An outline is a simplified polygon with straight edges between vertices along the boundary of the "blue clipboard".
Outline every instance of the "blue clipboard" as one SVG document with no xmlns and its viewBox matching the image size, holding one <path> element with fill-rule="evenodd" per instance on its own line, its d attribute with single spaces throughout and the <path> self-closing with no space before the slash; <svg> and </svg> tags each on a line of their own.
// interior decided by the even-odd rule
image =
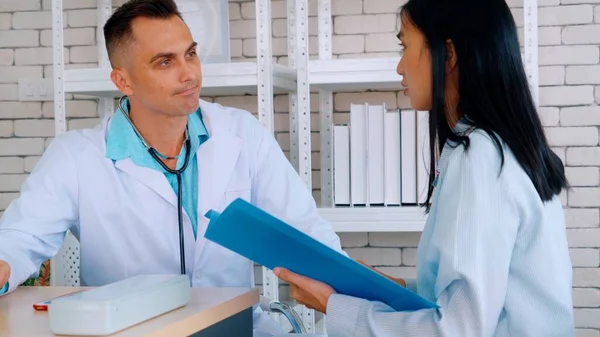
<svg viewBox="0 0 600 337">
<path fill-rule="evenodd" d="M 427 308 L 438 308 L 438 306 L 419 295 L 336 251 L 242 199 L 236 199 L 221 213 L 211 210 L 205 214 L 210 220 L 204 237 L 234 252 L 270 269 L 282 267 L 299 274 L 326 283 L 335 289 L 338 293 L 374 301 L 380 301 L 399 311 L 409 311 Z"/>
</svg>

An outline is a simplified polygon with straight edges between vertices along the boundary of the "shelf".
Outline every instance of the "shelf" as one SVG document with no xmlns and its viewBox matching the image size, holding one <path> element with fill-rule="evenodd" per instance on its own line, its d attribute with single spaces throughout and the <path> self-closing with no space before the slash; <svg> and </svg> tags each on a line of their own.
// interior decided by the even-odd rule
<svg viewBox="0 0 600 337">
<path fill-rule="evenodd" d="M 396 73 L 398 58 L 368 58 L 366 59 L 347 59 L 317 60 L 309 61 L 309 77 L 311 85 L 320 89 L 336 91 L 386 90 L 398 91 L 402 89 L 401 83 L 402 77 Z M 256 94 L 258 83 L 257 64 L 253 62 L 234 62 L 221 64 L 203 64 L 203 73 L 202 96 L 216 96 Z M 102 97 L 119 97 L 121 94 L 110 80 L 110 68 L 86 68 L 82 69 L 65 69 L 64 84 L 66 93 L 78 94 Z M 297 87 L 295 70 L 279 64 L 273 64 L 273 79 L 274 93 L 278 94 L 296 91 Z"/>
<path fill-rule="evenodd" d="M 401 207 L 347 207 L 319 208 L 319 212 L 321 216 L 332 224 L 336 232 L 340 233 L 355 232 L 422 232 L 424 227 L 426 217 L 422 208 L 414 206 L 405 206 Z"/>
<path fill-rule="evenodd" d="M 395 72 L 400 58 L 366 58 L 364 59 L 345 59 L 315 60 L 309 61 L 309 77 L 311 85 L 320 89 L 335 91 L 387 90 L 397 91 L 402 89 L 401 81 L 402 77 Z"/>
<path fill-rule="evenodd" d="M 202 68 L 203 73 L 202 96 L 216 96 L 233 95 L 256 94 L 258 83 L 257 63 L 253 62 L 234 62 L 222 64 L 205 64 Z M 73 69 L 65 70 L 64 81 L 65 92 L 69 93 L 103 97 L 119 97 L 121 94 L 110 79 L 111 68 L 88 68 L 86 69 Z M 280 93 L 296 91 L 296 72 L 291 68 L 274 63 L 273 70 L 273 84 L 275 93 Z"/>
</svg>

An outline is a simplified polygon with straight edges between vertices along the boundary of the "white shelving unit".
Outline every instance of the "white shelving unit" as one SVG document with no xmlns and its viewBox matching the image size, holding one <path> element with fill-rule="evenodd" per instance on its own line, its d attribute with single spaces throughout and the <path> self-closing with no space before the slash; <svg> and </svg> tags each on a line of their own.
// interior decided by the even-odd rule
<svg viewBox="0 0 600 337">
<path fill-rule="evenodd" d="M 229 64 L 209 64 L 203 65 L 203 79 L 202 96 L 224 96 L 254 94 L 258 94 L 258 68 L 255 62 L 237 62 Z M 110 68 L 101 68 L 75 69 L 69 69 L 64 71 L 64 80 L 65 92 L 79 94 L 102 97 L 117 97 L 121 94 L 110 79 Z M 296 71 L 290 67 L 277 64 L 273 64 L 273 93 L 278 94 L 296 91 Z"/>
<path fill-rule="evenodd" d="M 395 69 L 401 57 L 396 58 L 378 58 L 376 62 L 372 59 L 327 59 L 313 60 L 309 62 L 310 81 L 311 85 L 322 90 L 329 90 L 334 92 L 347 91 L 375 90 L 382 91 L 397 91 L 402 89 L 401 84 L 402 77 L 396 73 Z"/>
<path fill-rule="evenodd" d="M 423 230 L 425 219 L 422 209 L 417 207 L 378 207 L 356 208 L 349 207 L 345 208 L 340 208 L 332 207 L 330 208 L 321 208 L 320 213 L 322 217 L 332 223 L 336 232 L 365 232 L 367 228 L 369 232 L 420 232 Z"/>
<path fill-rule="evenodd" d="M 331 28 L 331 0 L 318 0 L 319 59 L 308 62 L 311 87 L 319 89 L 320 98 L 321 176 L 321 204 L 320 213 L 327 220 L 331 222 L 337 232 L 405 232 L 422 231 L 426 220 L 422 208 L 415 206 L 342 208 L 333 207 L 333 136 L 332 131 L 333 111 L 332 92 L 373 90 L 378 91 L 387 90 L 396 91 L 401 90 L 401 77 L 395 71 L 400 58 L 354 59 L 332 59 Z M 538 27 L 537 0 L 523 0 L 524 14 L 524 63 L 534 98 L 537 104 L 539 95 L 538 52 Z"/>
<path fill-rule="evenodd" d="M 425 219 L 422 208 L 417 207 L 387 207 L 339 208 L 333 207 L 333 157 L 332 136 L 333 114 L 333 93 L 343 91 L 387 90 L 400 91 L 401 78 L 396 72 L 396 66 L 400 58 L 354 59 L 333 59 L 332 54 L 332 23 L 331 0 L 318 0 L 318 33 L 319 59 L 308 61 L 308 13 L 307 0 L 287 0 L 288 38 L 288 66 L 272 63 L 271 0 L 256 0 L 257 62 L 238 62 L 223 64 L 203 64 L 203 96 L 213 96 L 247 94 L 257 94 L 259 120 L 269 131 L 274 132 L 273 94 L 284 93 L 289 94 L 290 118 L 290 160 L 309 189 L 312 185 L 311 177 L 310 90 L 318 90 L 320 103 L 321 197 L 320 214 L 332 223 L 337 232 L 418 232 L 423 230 Z M 66 132 L 65 94 L 83 94 L 99 97 L 99 115 L 104 116 L 113 112 L 114 98 L 120 95 L 109 76 L 110 70 L 102 32 L 102 27 L 112 12 L 112 0 L 98 0 L 98 44 L 99 66 L 95 68 L 65 70 L 63 56 L 63 0 L 52 0 L 53 23 L 55 135 Z M 524 58 L 527 72 L 536 102 L 538 97 L 537 0 L 524 0 L 525 44 Z M 263 271 L 263 295 L 279 299 L 277 278 L 268 270 Z M 314 311 L 303 308 L 302 317 L 310 333 L 315 331 Z"/>
</svg>

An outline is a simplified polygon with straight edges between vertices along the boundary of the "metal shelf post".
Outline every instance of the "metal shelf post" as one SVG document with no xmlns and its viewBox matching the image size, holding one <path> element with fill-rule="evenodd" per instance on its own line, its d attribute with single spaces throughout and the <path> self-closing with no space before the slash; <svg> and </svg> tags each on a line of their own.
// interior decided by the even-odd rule
<svg viewBox="0 0 600 337">
<path fill-rule="evenodd" d="M 333 135 L 332 131 L 333 125 L 333 92 L 330 90 L 319 90 L 319 96 L 320 102 L 319 106 L 320 128 L 319 127 L 321 145 L 320 149 L 321 163 L 320 171 L 321 179 L 321 207 L 334 207 L 333 192 Z M 332 59 L 332 25 L 331 0 L 318 0 L 318 18 L 319 34 L 318 38 L 319 50 L 319 59 L 324 60 L 328 60 Z"/>
<path fill-rule="evenodd" d="M 294 31 L 296 40 L 295 62 L 295 66 L 297 73 L 297 124 L 298 142 L 297 146 L 298 164 L 298 173 L 306 184 L 308 189 L 312 193 L 311 137 L 310 84 L 308 70 L 309 49 L 308 38 L 308 4 L 307 0 L 295 0 L 295 27 Z M 303 305 L 302 318 L 308 333 L 314 333 L 315 327 L 315 311 L 304 306 Z"/>
<path fill-rule="evenodd" d="M 273 101 L 273 72 L 272 49 L 271 7 L 271 1 L 267 0 L 256 0 L 256 18 L 257 42 L 258 87 L 257 89 L 258 97 L 258 114 L 259 120 L 270 132 L 274 132 Z"/>
<path fill-rule="evenodd" d="M 290 161 L 293 167 L 299 172 L 299 149 L 298 145 L 299 141 L 298 124 L 298 94 L 297 90 L 288 94 L 289 108 L 289 126 L 290 148 Z M 288 49 L 288 66 L 295 70 L 296 77 L 298 73 L 296 61 L 297 50 L 296 25 L 296 0 L 287 0 L 287 21 L 288 27 L 287 31 Z"/>
<path fill-rule="evenodd" d="M 103 27 L 112 13 L 112 0 L 98 0 L 97 11 L 98 16 L 97 37 L 98 59 L 100 68 L 110 68 L 111 66 L 109 60 L 105 41 L 103 31 Z M 114 111 L 114 100 L 109 97 L 100 97 L 98 104 L 98 116 L 101 118 L 111 115 Z"/>
<path fill-rule="evenodd" d="M 65 95 L 64 88 L 64 65 L 63 30 L 63 19 L 62 0 L 52 0 L 52 28 L 53 50 L 53 66 L 54 106 L 55 138 L 66 132 Z M 57 264 L 57 258 L 53 256 L 50 260 L 50 265 L 51 271 Z M 50 282 L 52 286 L 56 285 L 57 278 L 51 276 Z"/>
<path fill-rule="evenodd" d="M 65 97 L 64 86 L 64 52 L 63 29 L 63 11 L 62 0 L 52 0 L 52 14 L 53 52 L 54 97 L 55 138 L 57 137 L 66 131 Z"/>
<path fill-rule="evenodd" d="M 257 40 L 257 51 L 258 81 L 257 85 L 258 107 L 258 118 L 261 124 L 270 132 L 274 134 L 274 125 L 273 86 L 272 43 L 271 8 L 271 0 L 256 0 L 256 18 Z M 273 271 L 265 267 L 262 267 L 263 275 L 263 295 L 274 300 L 279 300 L 279 282 Z M 275 314 L 269 315 L 278 323 L 280 318 Z"/>
<path fill-rule="evenodd" d="M 538 0 L 524 0 L 524 45 L 525 66 L 527 75 L 536 107 L 539 105 L 539 71 L 538 48 Z"/>
<path fill-rule="evenodd" d="M 298 138 L 298 172 L 310 191 L 312 190 L 311 171 L 311 138 L 310 115 L 310 86 L 308 72 L 308 57 L 309 53 L 308 44 L 308 7 L 307 0 L 296 0 L 295 5 L 295 24 L 296 48 L 295 59 L 297 75 L 297 82 Z"/>
</svg>

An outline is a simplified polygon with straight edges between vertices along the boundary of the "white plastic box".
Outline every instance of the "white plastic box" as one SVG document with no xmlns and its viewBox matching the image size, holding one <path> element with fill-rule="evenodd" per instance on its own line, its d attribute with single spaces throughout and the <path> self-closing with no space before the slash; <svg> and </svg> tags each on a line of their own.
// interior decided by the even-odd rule
<svg viewBox="0 0 600 337">
<path fill-rule="evenodd" d="M 186 305 L 189 301 L 191 296 L 191 287 L 189 277 L 185 275 L 141 275 L 53 300 L 48 306 L 48 310 L 50 329 L 54 334 L 96 336 L 109 335 L 170 311 Z"/>
</svg>

